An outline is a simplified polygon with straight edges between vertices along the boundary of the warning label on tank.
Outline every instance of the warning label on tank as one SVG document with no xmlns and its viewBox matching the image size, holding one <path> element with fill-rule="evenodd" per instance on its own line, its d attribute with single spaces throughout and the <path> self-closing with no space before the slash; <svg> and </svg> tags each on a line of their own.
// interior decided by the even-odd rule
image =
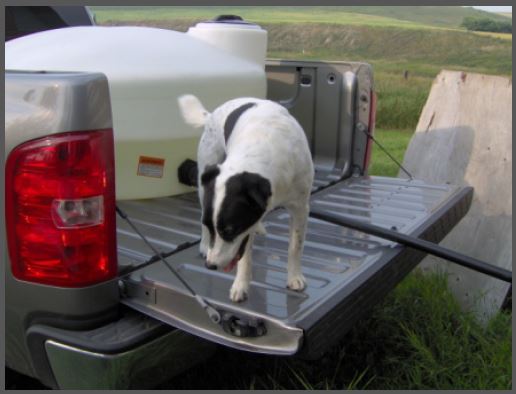
<svg viewBox="0 0 516 394">
<path fill-rule="evenodd" d="M 144 176 L 158 178 L 162 178 L 163 176 L 164 165 L 165 161 L 164 159 L 144 156 L 140 156 L 139 159 L 137 174 L 139 176 Z"/>
</svg>

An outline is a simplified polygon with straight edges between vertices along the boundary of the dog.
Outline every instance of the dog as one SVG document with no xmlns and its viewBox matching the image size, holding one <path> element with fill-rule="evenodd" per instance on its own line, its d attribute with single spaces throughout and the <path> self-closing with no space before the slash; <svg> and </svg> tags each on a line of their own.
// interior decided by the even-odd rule
<svg viewBox="0 0 516 394">
<path fill-rule="evenodd" d="M 261 221 L 267 213 L 279 206 L 285 207 L 290 213 L 290 233 L 287 269 L 287 288 L 301 292 L 307 284 L 300 267 L 309 209 L 309 200 L 313 181 L 314 171 L 309 145 L 302 127 L 283 106 L 272 101 L 253 98 L 239 98 L 228 101 L 209 113 L 195 95 L 185 95 L 178 98 L 180 110 L 186 123 L 197 128 L 204 127 L 197 151 L 199 197 L 202 211 L 202 235 L 199 251 L 206 259 L 206 267 L 210 269 L 223 268 L 227 273 L 237 266 L 237 272 L 230 290 L 230 299 L 234 302 L 244 301 L 248 296 L 251 277 L 251 252 L 255 234 L 266 232 Z"/>
</svg>

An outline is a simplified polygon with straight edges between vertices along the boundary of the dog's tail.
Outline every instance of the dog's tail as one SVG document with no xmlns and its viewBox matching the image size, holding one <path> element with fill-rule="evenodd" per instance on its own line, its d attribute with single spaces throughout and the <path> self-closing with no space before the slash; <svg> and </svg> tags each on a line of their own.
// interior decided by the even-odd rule
<svg viewBox="0 0 516 394">
<path fill-rule="evenodd" d="M 178 99 L 179 106 L 183 117 L 186 123 L 194 127 L 201 127 L 205 125 L 209 112 L 205 109 L 200 101 L 196 96 L 192 95 L 182 95 Z"/>
</svg>

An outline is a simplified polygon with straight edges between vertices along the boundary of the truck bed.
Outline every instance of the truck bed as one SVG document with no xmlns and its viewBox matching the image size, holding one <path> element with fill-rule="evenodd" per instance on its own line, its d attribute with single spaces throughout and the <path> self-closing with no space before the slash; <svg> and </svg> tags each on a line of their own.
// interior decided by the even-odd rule
<svg viewBox="0 0 516 394">
<path fill-rule="evenodd" d="M 424 253 L 360 232 L 310 218 L 308 226 L 302 264 L 303 273 L 307 280 L 307 287 L 302 293 L 286 289 L 286 267 L 288 243 L 288 213 L 283 209 L 274 210 L 264 220 L 267 235 L 256 237 L 253 249 L 253 277 L 248 299 L 238 304 L 229 301 L 229 290 L 236 273 L 207 270 L 198 251 L 201 215 L 196 193 L 187 195 L 149 200 L 119 202 L 120 206 L 160 252 L 168 255 L 167 260 L 198 293 L 224 314 L 246 321 L 260 321 L 266 328 L 266 333 L 258 337 L 238 337 L 212 322 L 185 288 L 122 219 L 118 218 L 118 251 L 122 272 L 138 265 L 156 261 L 126 275 L 123 280 L 125 292 L 124 304 L 158 320 L 214 342 L 239 349 L 262 353 L 284 355 L 297 354 L 305 358 L 316 358 L 342 337 L 367 310 L 379 302 L 424 257 Z M 415 180 L 379 177 L 353 177 L 340 181 L 335 174 L 317 170 L 311 206 L 331 214 L 363 221 L 435 242 L 439 242 L 467 212 L 472 198 L 472 189 L 448 185 L 431 185 Z M 190 246 L 175 254 L 175 248 L 189 241 Z"/>
</svg>

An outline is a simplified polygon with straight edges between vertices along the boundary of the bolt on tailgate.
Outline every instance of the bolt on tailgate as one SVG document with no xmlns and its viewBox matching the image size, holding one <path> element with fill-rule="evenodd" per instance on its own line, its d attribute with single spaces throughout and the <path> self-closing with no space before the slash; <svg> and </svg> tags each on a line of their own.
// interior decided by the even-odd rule
<svg viewBox="0 0 516 394">
<path fill-rule="evenodd" d="M 124 278 L 125 292 L 121 302 L 143 313 L 196 335 L 233 348 L 262 353 L 287 355 L 301 352 L 308 357 L 315 357 L 343 335 L 368 307 L 373 306 L 421 260 L 423 253 L 408 253 L 407 248 L 393 242 L 315 219 L 309 218 L 302 263 L 303 273 L 307 280 L 307 287 L 302 293 L 286 289 L 289 221 L 288 212 L 280 209 L 270 213 L 263 222 L 268 234 L 256 237 L 253 249 L 253 278 L 247 300 L 239 304 L 229 301 L 229 290 L 235 274 L 207 270 L 196 245 L 166 258 L 195 291 L 221 312 L 225 324 L 215 325 L 176 279 L 160 261 L 133 272 Z M 426 237 L 435 242 L 443 238 L 466 213 L 471 201 L 472 189 L 448 185 L 430 185 L 420 181 L 379 177 L 348 178 L 311 196 L 311 206 L 335 215 L 361 220 L 405 234 Z M 120 203 L 125 209 L 163 252 L 168 252 L 184 238 L 200 237 L 200 213 L 194 197 L 175 197 L 142 202 Z M 134 236 L 128 236 L 119 247 L 126 260 L 152 258 Z M 195 234 L 191 227 L 195 222 L 198 230 Z M 130 231 L 121 224 L 121 231 Z"/>
</svg>

